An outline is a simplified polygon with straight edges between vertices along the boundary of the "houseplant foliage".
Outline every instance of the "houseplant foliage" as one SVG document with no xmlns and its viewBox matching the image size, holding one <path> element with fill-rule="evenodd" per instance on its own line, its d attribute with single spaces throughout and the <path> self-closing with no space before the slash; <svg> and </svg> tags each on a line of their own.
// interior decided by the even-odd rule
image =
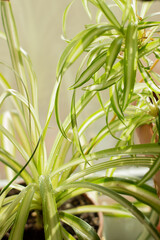
<svg viewBox="0 0 160 240">
<path fill-rule="evenodd" d="M 0 199 L 0 239 L 2 239 L 5 233 L 12 227 L 9 239 L 23 239 L 24 227 L 30 211 L 34 210 L 38 213 L 42 210 L 45 239 L 75 239 L 61 226 L 61 221 L 70 224 L 80 239 L 99 239 L 99 237 L 88 224 L 73 215 L 79 212 L 98 211 L 117 216 L 134 216 L 144 225 L 146 229 L 139 238 L 143 239 L 147 234 L 151 235 L 156 239 L 160 238 L 159 234 L 156 228 L 160 205 L 155 189 L 145 183 L 152 177 L 159 167 L 159 156 L 160 152 L 159 145 L 153 141 L 159 133 L 159 110 L 158 106 L 159 94 L 158 84 L 159 74 L 153 71 L 154 65 L 158 62 L 160 42 L 159 35 L 159 22 L 152 21 L 152 16 L 146 16 L 151 3 L 144 3 L 140 11 L 137 7 L 137 1 L 115 0 L 113 6 L 109 6 L 103 1 L 98 0 L 82 1 L 85 9 L 90 16 L 91 14 L 88 7 L 91 3 L 97 10 L 97 23 L 86 26 L 85 30 L 81 32 L 71 40 L 67 40 L 68 44 L 61 56 L 57 69 L 57 78 L 52 94 L 44 127 L 40 127 L 37 86 L 36 76 L 33 70 L 31 61 L 28 55 L 20 46 L 15 22 L 10 1 L 3 1 L 1 3 L 1 14 L 4 30 L 1 36 L 7 42 L 12 62 L 12 67 L 6 66 L 15 76 L 17 88 L 13 87 L 1 72 L 0 79 L 2 92 L 0 99 L 1 107 L 9 98 L 13 107 L 6 112 L 2 112 L 0 130 L 1 134 L 0 161 L 6 165 L 6 169 L 14 170 L 13 178 L 6 187 L 2 189 Z M 72 96 L 71 110 L 62 125 L 59 114 L 59 103 L 61 84 L 66 71 L 82 54 L 84 54 L 72 86 L 70 87 Z M 64 212 L 57 209 L 66 201 L 72 197 L 88 191 L 94 191 L 108 196 L 119 203 L 114 206 L 96 206 L 78 207 Z M 118 178 L 112 177 L 113 169 L 125 166 L 140 166 L 148 167 L 148 172 L 140 179 Z M 135 128 L 144 123 L 152 123 L 154 132 L 151 144 L 138 145 L 134 144 L 133 135 Z M 46 149 L 45 138 L 54 109 L 59 130 L 48 157 Z M 105 148 L 99 151 L 94 151 L 94 147 L 99 144 L 108 134 L 118 139 L 115 148 Z M 94 97 L 99 103 L 99 109 L 89 114 L 78 127 L 78 119 Z M 98 124 L 103 117 L 105 119 L 104 124 L 89 142 L 86 135 L 86 130 L 94 124 Z M 26 187 L 13 183 L 19 175 L 26 182 Z M 21 191 L 17 196 L 8 197 L 7 193 L 13 188 Z M 101 93 L 109 89 L 110 100 L 104 102 Z M 126 194 L 134 197 L 139 201 L 134 204 L 128 201 L 124 196 Z M 140 203 L 150 206 L 150 211 L 146 216 Z M 121 19 L 117 20 L 114 14 L 115 7 L 121 11 Z M 136 74 L 138 68 L 144 80 L 136 82 Z M 17 151 L 26 162 L 24 167 L 17 159 Z M 81 86 L 84 91 L 77 101 L 76 94 Z M 71 4 L 64 13 L 64 31 L 66 17 Z M 99 176 L 94 173 L 106 170 L 106 174 Z M 155 60 L 150 60 L 150 54 L 154 54 Z M 68 152 L 72 148 L 72 155 L 68 158 Z"/>
</svg>

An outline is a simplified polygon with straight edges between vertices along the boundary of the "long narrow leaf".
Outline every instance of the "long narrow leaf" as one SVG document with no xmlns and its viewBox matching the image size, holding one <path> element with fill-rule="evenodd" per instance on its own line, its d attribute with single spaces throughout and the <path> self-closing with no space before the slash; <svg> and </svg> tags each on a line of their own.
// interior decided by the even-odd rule
<svg viewBox="0 0 160 240">
<path fill-rule="evenodd" d="M 114 39 L 109 48 L 107 53 L 106 66 L 106 73 L 107 77 L 109 75 L 113 65 L 115 61 L 116 60 L 121 48 L 122 43 L 123 39 L 122 37 L 118 37 Z"/>
<path fill-rule="evenodd" d="M 133 180 L 131 180 L 120 178 L 112 177 L 108 178 L 109 177 L 104 177 L 104 180 L 103 178 L 95 179 L 95 182 L 93 179 L 93 183 L 99 184 L 104 186 L 117 192 L 122 194 L 126 194 L 132 196 L 142 202 L 146 204 L 157 211 L 159 214 L 160 210 L 160 203 L 155 190 L 154 188 L 144 184 L 140 187 L 141 186 L 137 186 L 137 182 Z"/>
<path fill-rule="evenodd" d="M 104 205 L 100 206 L 102 205 L 86 205 L 84 206 L 78 206 L 78 207 L 65 210 L 65 212 L 72 214 L 81 214 L 87 212 L 85 213 L 92 212 L 90 213 L 95 212 L 101 212 L 105 215 L 107 216 L 118 217 L 134 217 L 131 214 L 121 207 L 121 209 L 119 206 L 119 208 L 113 205 L 109 206 Z"/>
<path fill-rule="evenodd" d="M 16 162 L 18 161 L 14 158 L 13 157 L 13 156 L 9 154 L 10 153 L 5 151 L 1 149 L 0 150 L 0 162 L 1 162 L 5 165 L 9 167 L 11 169 L 16 173 L 17 173 L 21 170 L 23 166 L 20 164 Z M 24 170 L 21 174 L 21 176 L 27 184 L 28 183 L 33 181 L 33 180 L 31 176 L 28 172 L 29 171 Z"/>
<path fill-rule="evenodd" d="M 36 152 L 40 142 L 41 138 L 41 136 L 40 136 L 35 148 L 33 152 L 32 153 L 32 154 L 26 163 L 20 170 L 13 178 L 1 191 L 0 194 L 1 196 L 5 190 L 8 189 L 9 186 L 20 176 L 24 169 L 26 169 L 26 168 L 30 162 L 32 163 L 31 161 L 33 158 Z M 34 180 L 37 181 L 37 177 L 38 179 L 37 175 L 35 177 L 34 175 Z M 30 169 L 33 171 L 32 169 L 33 167 Z M 37 172 L 35 173 L 37 174 Z"/>
<path fill-rule="evenodd" d="M 0 125 L 1 124 L 14 136 L 15 134 L 12 123 L 12 117 L 10 113 L 11 112 L 5 112 L 5 113 L 1 115 L 0 121 Z M 11 153 L 11 155 L 15 156 L 15 150 L 16 150 L 14 145 L 10 142 L 6 136 L 0 133 L 1 143 L 1 147 L 5 150 Z M 8 179 L 11 179 L 14 175 L 14 173 L 10 167 L 9 169 L 6 165 L 6 172 Z"/>
<path fill-rule="evenodd" d="M 85 83 L 91 79 L 92 75 L 96 73 L 104 64 L 106 61 L 107 54 L 108 53 L 104 52 L 102 53 L 96 57 L 88 67 L 81 75 L 77 80 L 74 85 L 70 87 L 70 89 L 75 88 L 77 88 L 81 86 Z"/>
<path fill-rule="evenodd" d="M 74 230 L 80 239 L 89 240 L 100 240 L 99 236 L 98 236 L 93 228 L 87 223 L 81 219 L 75 216 L 65 212 L 60 212 L 59 217 L 60 215 L 61 220 L 67 224 L 69 224 Z"/>
<path fill-rule="evenodd" d="M 15 147 L 20 153 L 26 162 L 29 158 L 29 156 L 24 149 L 20 144 L 8 130 L 7 132 L 7 128 L 6 130 L 1 124 L 0 126 L 0 130 L 7 138 Z M 30 165 L 32 173 L 36 178 L 37 172 L 37 170 L 34 163 L 32 161 Z"/>
<path fill-rule="evenodd" d="M 47 171 L 49 171 L 49 173 L 55 164 L 56 166 L 56 162 L 57 156 L 59 152 L 63 142 L 64 138 L 63 134 L 60 131 L 57 135 L 55 142 L 52 147 L 49 157 L 47 165 Z M 85 92 L 77 103 L 76 106 L 76 112 L 77 116 L 78 116 L 91 99 L 94 97 L 95 93 L 89 92 Z M 63 127 L 66 132 L 69 131 L 69 130 L 71 126 L 71 121 L 70 114 L 69 114 L 63 124 Z"/>
<path fill-rule="evenodd" d="M 70 2 L 67 6 L 64 12 L 63 17 L 63 26 L 62 24 L 63 34 L 66 39 L 67 34 L 66 33 L 66 19 L 69 11 L 74 1 L 74 0 Z"/>
<path fill-rule="evenodd" d="M 109 78 L 108 75 L 106 79 L 106 73 L 102 74 L 102 76 L 98 79 L 95 81 L 98 82 L 94 84 L 86 87 L 85 86 L 84 90 L 95 91 L 101 91 L 106 89 L 114 84 L 122 78 L 123 61 L 123 60 L 120 61 L 113 66 L 110 72 Z"/>
<path fill-rule="evenodd" d="M 120 97 L 118 92 L 117 85 L 114 85 L 110 87 L 110 98 L 112 106 L 112 107 L 114 111 L 117 115 L 120 120 L 124 119 L 124 116 L 121 108 L 120 105 L 119 101 L 120 99 L 119 100 Z"/>
<path fill-rule="evenodd" d="M 40 191 L 42 202 L 43 218 L 44 224 L 45 238 L 49 240 L 55 239 L 62 240 L 62 236 L 60 223 L 57 208 L 55 198 L 54 190 L 51 183 L 50 178 L 47 176 L 43 176 L 43 175 L 39 177 Z"/>
<path fill-rule="evenodd" d="M 140 58 L 148 54 L 149 54 L 155 50 L 160 46 L 160 39 L 159 38 L 157 39 L 153 40 L 155 41 L 150 42 L 143 47 L 138 51 L 138 57 Z"/>
<path fill-rule="evenodd" d="M 153 223 L 151 224 L 157 225 L 159 221 L 159 214 L 153 210 L 152 209 L 151 215 L 149 220 L 151 220 L 149 221 Z M 144 229 L 142 233 L 141 232 L 140 236 L 138 236 L 137 240 L 142 240 L 147 239 L 151 236 L 148 235 L 150 235 L 148 231 L 145 229 Z"/>
<path fill-rule="evenodd" d="M 152 91 L 156 91 L 154 92 L 160 93 L 160 89 L 156 83 L 154 81 L 149 73 L 149 72 L 146 71 L 146 70 L 140 61 L 139 60 L 138 66 L 141 74 L 144 80 L 147 85 L 151 90 Z"/>
<path fill-rule="evenodd" d="M 60 228 L 62 229 L 62 233 L 63 237 L 64 240 L 75 240 L 75 239 L 69 232 L 68 233 L 64 227 Z"/>
<path fill-rule="evenodd" d="M 22 200 L 26 193 L 26 190 L 25 189 L 21 191 L 20 194 L 18 194 L 14 200 L 5 210 L 1 215 L 0 228 L 0 233 L 1 233 L 1 229 L 2 231 L 4 225 L 6 224 L 6 220 L 8 219 L 17 211 L 19 202 Z M 0 236 L 1 238 L 1 235 Z"/>
<path fill-rule="evenodd" d="M 28 54 L 24 49 L 20 48 L 21 53 L 23 58 L 24 58 L 28 71 L 30 82 L 32 93 L 32 103 L 35 109 L 37 115 L 38 117 L 38 93 L 37 78 L 35 73 L 33 69 L 32 62 Z"/>
<path fill-rule="evenodd" d="M 85 50 L 95 39 L 102 35 L 106 32 L 113 29 L 113 26 L 109 25 L 103 25 L 101 26 L 96 26 L 90 29 L 87 29 L 87 30 L 82 38 L 80 38 L 72 48 L 71 50 L 70 48 L 69 54 L 67 56 L 63 56 L 65 57 L 64 65 L 61 67 L 63 67 L 63 71 L 64 73 L 66 69 L 75 62 L 75 61 Z M 73 46 L 72 42 L 71 43 Z"/>
<path fill-rule="evenodd" d="M 92 18 L 91 13 L 88 7 L 88 0 L 82 0 L 82 1 L 84 8 L 86 11 L 90 19 Z"/>
<path fill-rule="evenodd" d="M 19 207 L 18 208 L 15 221 L 10 234 L 9 239 L 9 240 L 13 240 L 22 239 L 23 237 L 24 229 L 29 213 L 31 207 L 31 203 L 34 193 L 34 186 L 32 185 L 28 185 L 28 187 L 26 187 L 26 193 L 21 202 Z"/>
<path fill-rule="evenodd" d="M 137 26 L 133 23 L 132 22 L 128 24 L 127 30 L 126 37 L 124 61 L 124 89 L 123 104 L 123 108 L 124 110 L 127 106 L 130 99 L 131 98 L 135 82 L 135 81 L 137 66 L 138 49 L 137 42 Z"/>
<path fill-rule="evenodd" d="M 142 178 L 138 183 L 138 187 L 139 186 L 143 184 L 147 181 L 152 178 L 152 177 L 158 170 L 160 166 L 160 157 L 158 157 L 155 162 L 151 167 L 149 170 Z"/>
<path fill-rule="evenodd" d="M 88 182 L 83 183 L 77 182 L 78 183 L 74 183 L 67 185 L 64 186 L 64 189 L 73 188 L 86 188 L 94 190 L 104 194 L 110 197 L 119 203 L 124 207 L 130 211 L 146 228 L 154 238 L 154 239 L 159 240 L 160 236 L 156 228 L 149 222 L 147 217 L 140 211 L 129 201 L 125 199 L 125 198 L 118 194 L 114 191 L 110 189 L 106 188 L 102 186 L 97 186 L 96 184 L 90 183 L 86 183 Z"/>
<path fill-rule="evenodd" d="M 112 24 L 116 27 L 120 29 L 121 26 L 120 25 L 116 17 L 115 16 L 104 1 L 100 0 L 97 0 L 98 3 L 102 11 L 111 24 Z"/>
<path fill-rule="evenodd" d="M 1 1 L 1 8 L 2 16 L 3 26 L 5 30 L 6 35 L 9 48 L 13 66 L 14 70 L 18 73 L 20 77 L 23 81 L 26 88 L 27 89 L 28 89 L 27 84 L 27 82 L 24 69 L 23 62 L 20 50 L 20 46 L 18 36 L 17 30 L 13 13 L 10 1 Z M 22 94 L 25 94 L 23 84 L 21 84 L 17 79 L 17 83 Z"/>
<path fill-rule="evenodd" d="M 75 90 L 74 90 L 72 98 L 71 109 L 71 120 L 73 132 L 74 138 L 74 140 L 76 144 L 76 146 L 78 150 L 81 154 L 85 160 L 87 164 L 88 162 L 85 157 L 82 147 L 80 140 L 79 133 L 78 134 L 77 120 L 76 115 L 75 100 Z"/>
</svg>

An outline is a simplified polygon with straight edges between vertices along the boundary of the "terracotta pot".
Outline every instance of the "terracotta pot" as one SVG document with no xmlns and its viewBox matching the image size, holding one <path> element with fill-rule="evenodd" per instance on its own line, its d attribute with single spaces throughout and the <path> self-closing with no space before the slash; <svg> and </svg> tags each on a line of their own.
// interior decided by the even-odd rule
<svg viewBox="0 0 160 240">
<path fill-rule="evenodd" d="M 153 133 L 153 125 L 151 124 L 146 124 L 144 125 L 143 125 L 137 128 L 136 131 L 139 141 L 139 143 L 144 144 L 150 143 L 151 141 L 151 140 Z M 160 198 L 160 170 L 158 170 L 156 174 L 155 174 L 153 178 L 155 187 L 157 192 L 158 197 Z M 157 229 L 160 233 L 160 219 L 159 222 L 157 226 Z M 156 140 L 157 142 L 158 140 L 158 136 Z"/>
<path fill-rule="evenodd" d="M 151 142 L 151 140 L 153 133 L 153 129 L 152 131 L 153 125 L 151 124 L 147 124 L 143 125 L 137 128 L 136 130 L 139 141 L 142 144 L 146 144 Z M 158 196 L 160 199 L 160 169 L 154 176 L 153 180 L 154 180 L 155 187 L 157 191 Z M 158 138 L 155 140 L 158 141 Z"/>
</svg>

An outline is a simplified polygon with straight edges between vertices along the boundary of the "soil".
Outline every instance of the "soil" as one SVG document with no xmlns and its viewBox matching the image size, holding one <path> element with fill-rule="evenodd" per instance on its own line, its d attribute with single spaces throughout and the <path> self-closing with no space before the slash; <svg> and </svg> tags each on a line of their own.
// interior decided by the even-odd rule
<svg viewBox="0 0 160 240">
<path fill-rule="evenodd" d="M 37 212 L 34 211 L 30 212 L 30 213 L 25 227 L 23 240 L 33 240 L 37 239 L 41 240 L 45 240 L 44 233 L 44 229 L 42 228 L 37 228 Z M 75 197 L 67 201 L 61 206 L 59 210 L 63 210 L 72 208 L 78 206 L 89 205 L 94 203 L 84 194 L 82 194 L 80 195 Z M 98 231 L 99 225 L 99 215 L 96 213 L 84 213 L 76 215 L 88 223 L 97 231 Z M 76 239 L 78 239 L 73 229 L 68 225 L 64 223 L 61 223 L 70 234 Z M 3 240 L 8 240 L 10 230 L 9 230 L 2 239 Z M 9 194 L 10 195 L 14 194 L 13 193 L 13 190 L 11 190 Z M 41 211 L 39 214 L 42 215 Z"/>
</svg>

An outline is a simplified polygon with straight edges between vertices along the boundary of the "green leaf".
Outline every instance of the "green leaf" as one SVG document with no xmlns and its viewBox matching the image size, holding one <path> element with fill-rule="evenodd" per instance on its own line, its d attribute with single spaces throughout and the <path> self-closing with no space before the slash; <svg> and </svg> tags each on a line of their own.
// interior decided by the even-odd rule
<svg viewBox="0 0 160 240">
<path fill-rule="evenodd" d="M 79 135 L 78 131 L 77 122 L 76 112 L 75 103 L 75 90 L 74 90 L 72 98 L 71 109 L 71 122 L 73 131 L 74 139 L 74 140 L 76 144 L 76 146 L 78 150 L 81 154 L 85 160 L 87 164 L 88 163 L 90 165 L 86 159 L 83 151 Z"/>
<path fill-rule="evenodd" d="M 8 152 L 3 149 L 0 149 L 0 162 L 1 162 L 5 165 L 9 167 L 11 169 L 16 173 L 17 173 L 21 170 L 23 166 L 18 163 L 17 164 L 17 159 L 16 159 Z M 26 183 L 32 182 L 33 180 L 30 174 L 25 170 L 21 173 L 21 176 Z"/>
<path fill-rule="evenodd" d="M 109 118 L 108 120 L 109 116 L 109 115 L 111 104 L 110 104 L 106 112 L 106 124 L 108 128 L 109 132 L 110 135 L 114 138 L 118 140 L 120 140 L 119 137 L 117 137 L 114 135 L 109 127 L 110 127 L 109 122 Z"/>
<path fill-rule="evenodd" d="M 63 52 L 58 63 L 56 71 L 56 76 L 58 80 L 61 73 L 62 75 L 65 71 L 66 69 L 65 65 L 66 67 L 66 60 L 70 53 L 72 49 L 76 44 L 78 41 L 78 37 L 80 37 L 84 36 L 84 35 L 86 32 L 86 30 L 84 31 L 71 41 L 67 46 Z"/>
<path fill-rule="evenodd" d="M 20 200 L 21 202 L 26 193 L 26 189 L 25 189 L 21 191 L 11 203 L 11 204 L 8 205 L 6 209 L 2 212 L 1 216 L 0 227 L 0 233 L 1 234 L 1 232 L 6 223 L 6 220 L 13 216 L 13 215 L 15 216 L 16 211 L 17 213 L 18 206 L 20 202 Z M 0 234 L 0 237 L 0 238 L 3 237 Z M 3 188 L 6 189 L 6 187 Z"/>
<path fill-rule="evenodd" d="M 56 85 L 56 89 L 55 94 L 56 92 L 55 101 L 55 115 L 57 124 L 60 131 L 63 137 L 70 141 L 70 140 L 67 136 L 67 134 L 65 130 L 64 129 L 63 125 L 61 123 L 59 113 L 59 97 L 60 89 L 61 81 L 62 81 L 61 77 L 60 77 L 57 84 Z"/>
<path fill-rule="evenodd" d="M 92 153 L 86 155 L 87 160 L 90 161 L 106 158 L 109 156 L 118 156 L 118 157 L 122 155 L 124 156 L 140 154 L 141 155 L 155 155 L 160 154 L 160 151 L 159 144 L 140 144 L 113 148 L 107 149 Z M 136 165 L 150 167 L 153 163 L 155 160 L 155 158 L 145 158 L 147 157 L 141 159 L 137 157 L 128 157 L 123 159 L 123 160 L 118 158 L 118 159 L 102 163 L 103 165 L 99 165 L 100 168 L 99 171 L 109 167 L 111 168 L 124 165 Z M 73 160 L 70 162 L 65 164 L 54 171 L 52 171 L 51 175 L 52 177 L 64 170 L 68 169 L 74 166 L 79 164 L 84 163 L 85 160 L 81 157 Z M 93 169 L 92 167 L 86 169 L 88 172 L 91 168 L 91 174 Z M 77 179 L 82 176 L 80 175 L 82 174 L 77 174 Z M 96 164 L 95 168 L 98 167 Z"/>
<path fill-rule="evenodd" d="M 124 207 L 130 211 L 146 228 L 154 238 L 154 239 L 159 240 L 160 236 L 157 230 L 144 214 L 139 210 L 129 201 L 114 191 L 105 187 L 95 184 L 87 182 L 76 182 L 78 183 L 74 183 L 65 185 L 63 189 L 76 188 L 85 188 L 93 190 L 97 192 L 99 192 L 111 198 L 119 203 Z"/>
<path fill-rule="evenodd" d="M 27 136 L 27 134 L 24 128 L 24 126 L 19 115 L 20 114 L 18 114 L 15 112 L 11 112 L 13 123 L 16 134 L 18 137 L 23 147 L 28 155 L 31 155 L 31 151 L 30 142 Z"/>
<path fill-rule="evenodd" d="M 75 240 L 75 239 L 70 233 L 66 231 L 64 227 L 60 228 L 62 229 L 62 233 L 64 240 Z"/>
<path fill-rule="evenodd" d="M 112 106 L 113 109 L 116 114 L 121 121 L 122 119 L 123 121 L 124 117 L 122 110 L 120 106 L 119 99 L 120 101 L 120 95 L 117 88 L 117 84 L 113 85 L 115 86 L 110 87 L 110 98 Z"/>
<path fill-rule="evenodd" d="M 29 158 L 29 156 L 26 152 L 22 146 L 14 137 L 10 132 L 1 125 L 0 126 L 0 131 L 14 146 L 20 153 L 26 162 Z M 35 175 L 36 177 L 37 173 L 37 169 L 35 168 L 35 164 L 32 162 L 30 167 L 32 167 L 31 170 L 34 176 Z"/>
<path fill-rule="evenodd" d="M 9 1 L 1 1 L 1 10 L 3 26 L 5 31 L 6 36 L 12 62 L 13 67 L 14 69 L 18 74 L 23 81 L 23 83 L 18 81 L 17 75 L 15 75 L 17 82 L 18 87 L 21 93 L 24 94 L 25 94 L 24 87 L 25 84 L 25 88 L 28 89 L 27 86 L 27 82 L 21 54 L 20 49 L 20 45 L 17 30 L 15 21 L 14 16 L 12 11 L 11 2 Z"/>
<path fill-rule="evenodd" d="M 130 17 L 131 13 L 131 1 L 127 1 L 126 0 L 125 7 L 123 10 L 122 21 L 123 27 L 127 21 Z"/>
<path fill-rule="evenodd" d="M 93 183 L 99 184 L 105 186 L 105 187 L 113 190 L 121 194 L 123 194 L 131 196 L 135 198 L 154 209 L 159 213 L 160 211 L 160 203 L 155 190 L 154 188 L 148 185 L 144 184 L 140 186 L 137 186 L 137 181 L 120 178 L 108 177 L 103 177 L 105 178 L 101 178 L 93 180 Z"/>
<path fill-rule="evenodd" d="M 126 4 L 125 0 L 114 0 L 114 1 L 121 10 L 123 12 L 125 9 L 125 2 Z"/>
<path fill-rule="evenodd" d="M 5 190 L 17 179 L 26 168 L 30 162 L 32 163 L 31 161 L 35 154 L 39 145 L 41 138 L 41 136 L 40 136 L 35 148 L 34 149 L 30 157 L 26 163 L 20 170 L 12 179 L 1 191 L 0 194 L 1 196 Z M 37 179 L 37 173 L 36 171 L 34 178 L 35 182 Z M 32 171 L 34 170 L 35 172 L 35 169 L 33 169 L 33 165 L 34 166 L 33 164 L 31 169 Z"/>
<path fill-rule="evenodd" d="M 4 191 L 0 198 L 0 212 L 1 212 L 3 207 L 2 206 L 4 202 L 4 200 L 5 200 L 8 193 L 11 189 L 12 188 L 9 188 L 5 191 Z"/>
<path fill-rule="evenodd" d="M 26 190 L 26 192 L 22 200 L 21 201 L 19 206 L 17 212 L 13 227 L 12 228 L 9 238 L 9 240 L 12 240 L 23 239 L 24 228 L 27 221 L 27 220 L 31 206 L 32 199 L 34 194 L 34 186 L 32 185 L 28 185 L 25 190 Z"/>
<path fill-rule="evenodd" d="M 13 120 L 11 115 L 9 111 L 5 112 L 1 115 L 0 120 L 0 124 L 6 128 L 14 137 L 15 135 L 15 133 L 13 127 L 13 123 L 12 125 Z M 11 155 L 15 156 L 15 149 L 16 151 L 15 147 L 8 139 L 5 135 L 0 133 L 1 145 L 2 148 L 7 151 L 10 152 Z M 10 179 L 14 176 L 14 172 L 11 170 L 12 169 L 7 167 L 5 168 L 8 179 Z"/>
<path fill-rule="evenodd" d="M 122 37 L 116 37 L 111 44 L 109 48 L 107 53 L 106 66 L 105 71 L 106 69 L 106 76 L 108 76 L 109 75 L 113 65 L 116 60 L 121 48 L 122 43 L 123 39 Z"/>
<path fill-rule="evenodd" d="M 32 62 L 29 55 L 28 54 L 24 49 L 20 48 L 21 53 L 26 65 L 28 71 L 29 79 L 31 87 L 32 97 L 32 104 L 35 109 L 37 115 L 37 117 L 39 113 L 38 110 L 38 89 L 37 78 L 35 72 L 33 68 Z"/>
<path fill-rule="evenodd" d="M 106 77 L 106 73 L 102 74 L 102 76 L 95 81 L 98 83 L 85 87 L 84 90 L 93 91 L 99 91 L 104 90 L 109 87 L 116 83 L 118 81 L 122 78 L 123 61 L 123 60 L 120 61 L 113 66 L 110 72 L 110 74 L 107 80 Z"/>
<path fill-rule="evenodd" d="M 87 212 L 85 213 L 92 212 L 90 213 L 97 212 L 102 212 L 104 215 L 114 217 L 132 217 L 134 216 L 127 211 L 121 207 L 120 206 L 118 207 L 114 205 L 86 205 L 84 206 L 78 206 L 78 207 L 65 210 L 64 212 L 71 214 L 81 214 Z"/>
<path fill-rule="evenodd" d="M 47 167 L 47 171 L 49 171 L 50 172 L 56 164 L 57 157 L 61 148 L 64 138 L 63 133 L 62 135 L 61 130 L 57 135 L 57 136 L 52 147 L 48 160 Z M 91 100 L 95 95 L 95 93 L 93 92 L 85 92 L 79 100 L 76 105 L 76 112 L 77 116 L 79 115 L 84 108 Z M 63 124 L 63 129 L 64 127 L 65 132 L 68 132 L 71 126 L 71 118 L 70 113 L 65 120 Z M 57 108 L 59 107 L 57 106 L 56 106 Z"/>
<path fill-rule="evenodd" d="M 160 89 L 156 83 L 154 81 L 148 71 L 146 71 L 146 70 L 140 61 L 138 63 L 138 67 L 143 78 L 145 82 L 150 89 L 152 91 L 160 94 Z"/>
<path fill-rule="evenodd" d="M 2 92 L 4 93 L 0 96 L 0 104 L 2 104 L 7 97 L 11 96 L 17 100 L 18 100 L 27 108 L 24 110 L 29 109 L 29 118 L 31 118 L 28 123 L 27 126 L 28 129 L 28 124 L 30 128 L 31 126 L 30 124 L 31 122 L 30 120 L 32 120 L 34 121 L 36 129 L 36 135 L 36 136 L 31 134 L 32 140 L 34 142 L 36 142 L 38 137 L 40 134 L 41 132 L 41 128 L 39 120 L 34 108 L 33 107 L 23 95 L 17 91 L 13 89 L 10 89 L 6 90 L 6 92 Z M 32 133 L 31 130 L 30 133 Z M 37 134 L 39 134 L 38 136 Z M 24 119 L 25 121 L 25 118 Z"/>
<path fill-rule="evenodd" d="M 87 175 L 94 174 L 99 171 L 105 170 L 111 168 L 125 166 L 130 166 L 128 165 L 135 166 L 144 166 L 149 167 L 153 164 L 149 158 L 131 157 L 124 157 L 120 159 L 118 158 L 112 159 L 112 161 L 110 161 L 99 163 L 82 170 L 77 173 L 72 174 L 69 178 L 64 181 L 63 184 L 67 184 L 75 181 L 82 178 L 82 177 L 86 177 Z M 69 164 L 69 165 L 73 164 L 73 162 Z M 86 155 L 87 160 L 89 160 L 87 157 Z M 94 160 L 93 158 L 92 160 Z M 154 161 L 155 163 L 155 160 Z"/>
<path fill-rule="evenodd" d="M 151 212 L 150 219 L 149 219 L 152 224 L 157 226 L 157 225 L 159 221 L 159 214 L 153 210 Z M 149 232 L 145 229 L 144 229 L 142 233 L 138 236 L 137 240 L 141 240 L 148 239 L 150 236 Z"/>
<path fill-rule="evenodd" d="M 141 12 L 140 13 L 140 17 L 143 19 L 147 13 L 153 3 L 152 1 L 144 1 L 142 5 Z"/>
<path fill-rule="evenodd" d="M 113 24 L 116 28 L 120 29 L 121 27 L 121 26 L 114 14 L 112 12 L 107 5 L 103 0 L 97 0 L 98 3 L 102 11 L 111 24 Z"/>
<path fill-rule="evenodd" d="M 68 213 L 64 212 L 60 212 L 59 215 L 62 221 L 71 226 L 75 232 L 80 238 L 78 239 L 89 240 L 100 240 L 99 236 L 97 235 L 95 231 L 88 223 L 77 217 Z"/>
<path fill-rule="evenodd" d="M 123 105 L 123 111 L 127 106 L 129 101 L 132 95 L 133 90 L 136 78 L 137 62 L 138 53 L 137 38 L 137 25 L 131 22 L 128 25 L 126 34 L 125 45 L 124 64 L 124 86 Z"/>
<path fill-rule="evenodd" d="M 79 129 L 79 133 L 80 135 L 83 134 L 83 133 L 89 126 L 100 118 L 104 116 L 105 114 L 103 109 L 102 108 L 100 109 L 89 116 L 89 117 L 84 120 L 84 121 L 81 125 Z M 107 108 L 109 103 L 108 104 L 108 100 L 105 106 L 105 108 Z"/>
<path fill-rule="evenodd" d="M 82 5 L 83 3 L 84 8 L 86 11 L 90 19 L 92 18 L 91 13 L 88 7 L 88 0 L 82 0 Z"/>
<path fill-rule="evenodd" d="M 69 66 L 71 66 L 75 61 L 86 49 L 92 42 L 100 36 L 101 36 L 106 32 L 114 28 L 113 26 L 109 25 L 96 25 L 84 31 L 83 31 L 72 40 L 63 53 L 59 62 L 57 71 L 57 75 L 58 77 L 60 73 L 63 74 Z"/>
<path fill-rule="evenodd" d="M 63 22 L 62 27 L 64 36 L 66 39 L 67 34 L 66 33 L 66 19 L 69 11 L 74 1 L 74 0 L 70 2 L 67 6 L 64 12 L 63 17 Z"/>
<path fill-rule="evenodd" d="M 6 220 L 4 225 L 3 225 L 1 229 L 0 227 L 0 239 L 2 239 L 7 231 L 10 229 L 13 224 L 16 214 L 15 212 L 10 218 L 8 214 L 8 216 Z"/>
<path fill-rule="evenodd" d="M 58 240 L 62 240 L 61 226 L 60 224 L 57 207 L 55 197 L 54 190 L 49 176 L 45 176 L 41 175 L 39 179 L 40 191 L 40 193 L 42 201 L 42 208 L 44 225 L 45 237 L 48 240 L 56 239 Z"/>
<path fill-rule="evenodd" d="M 151 167 L 149 170 L 142 178 L 138 183 L 137 185 L 139 186 L 143 184 L 154 176 L 154 175 L 158 170 L 160 166 L 160 157 L 158 157 L 155 162 Z"/>
<path fill-rule="evenodd" d="M 155 50 L 160 46 L 160 38 L 156 39 L 154 41 L 147 43 L 144 47 L 140 48 L 139 52 L 138 53 L 138 58 L 140 58 L 151 53 Z"/>
<path fill-rule="evenodd" d="M 113 29 L 113 27 L 109 25 L 105 25 L 103 26 L 95 26 L 94 28 L 88 29 L 88 30 L 84 36 L 78 42 L 75 47 L 74 46 L 66 61 L 68 65 L 71 65 L 81 54 L 94 40 L 107 31 Z"/>
<path fill-rule="evenodd" d="M 99 144 L 102 140 L 103 139 L 109 134 L 109 131 L 107 126 L 106 126 L 102 128 L 94 138 L 92 138 L 92 139 L 85 150 L 85 152 L 89 153 L 92 149 L 95 146 Z M 109 127 L 110 131 L 114 134 L 114 133 L 124 130 L 125 126 L 125 125 L 121 123 L 119 119 L 118 119 L 114 121 L 110 123 L 109 122 Z"/>
<path fill-rule="evenodd" d="M 160 22 L 154 21 L 150 22 L 146 22 L 140 21 L 138 24 L 138 30 L 142 30 L 143 29 L 155 27 L 160 25 Z"/>
<path fill-rule="evenodd" d="M 106 61 L 107 54 L 108 53 L 104 52 L 100 54 L 91 62 L 91 63 L 88 67 L 80 76 L 76 81 L 74 85 L 70 87 L 70 89 L 75 88 L 77 88 L 81 86 L 85 83 L 90 80 L 93 75 L 94 74 L 103 66 Z"/>
<path fill-rule="evenodd" d="M 119 73 L 119 74 L 112 77 L 108 77 L 110 78 L 106 81 L 106 75 L 104 72 L 103 76 L 100 77 L 100 81 L 102 81 L 101 83 L 97 84 L 93 84 L 83 88 L 83 90 L 90 91 L 101 91 L 106 89 L 112 86 L 113 85 L 122 78 L 122 73 Z M 98 83 L 98 80 L 97 81 Z"/>
</svg>

